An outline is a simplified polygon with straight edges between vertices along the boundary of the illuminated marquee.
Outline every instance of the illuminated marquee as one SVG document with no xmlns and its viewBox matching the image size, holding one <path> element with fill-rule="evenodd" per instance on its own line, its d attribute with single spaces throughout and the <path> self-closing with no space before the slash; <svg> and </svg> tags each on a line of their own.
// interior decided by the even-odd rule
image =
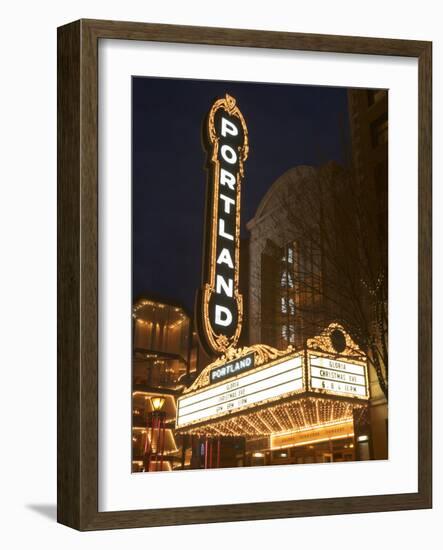
<svg viewBox="0 0 443 550">
<path fill-rule="evenodd" d="M 206 136 L 205 142 L 208 153 L 208 180 L 207 195 L 203 279 L 203 286 L 199 295 L 198 306 L 199 332 L 205 345 L 209 352 L 223 353 L 230 347 L 234 347 L 238 341 L 242 326 L 243 306 L 242 297 L 239 291 L 240 219 L 241 180 L 244 174 L 243 164 L 248 154 L 248 136 L 245 121 L 236 103 L 235 99 L 227 94 L 225 98 L 216 100 L 209 113 L 205 130 Z"/>
<path fill-rule="evenodd" d="M 253 437 L 279 434 L 283 438 L 273 440 L 272 447 L 281 447 L 302 444 L 303 441 L 322 436 L 328 438 L 343 437 L 344 424 L 353 422 L 353 411 L 367 406 L 369 388 L 366 356 L 343 328 L 338 323 L 331 323 L 320 335 L 308 340 L 305 348 L 297 351 L 290 345 L 285 351 L 261 344 L 240 348 L 231 348 L 204 368 L 178 399 L 177 407 L 176 428 L 181 433 L 215 436 L 222 434 Z M 334 349 L 330 336 L 339 330 L 343 333 L 341 353 Z M 320 432 L 327 426 L 331 431 Z M 351 433 L 346 425 L 346 436 Z M 315 427 L 315 433 L 308 432 Z"/>
<path fill-rule="evenodd" d="M 338 360 L 333 358 L 309 354 L 308 358 L 309 380 L 311 389 L 323 391 L 325 393 L 359 397 L 357 398 L 365 399 L 369 397 L 368 388 L 366 366 L 365 364 Z"/>
<path fill-rule="evenodd" d="M 303 359 L 301 355 L 292 356 L 288 359 L 275 362 L 249 373 L 241 374 L 227 382 L 215 384 L 206 389 L 185 395 L 178 398 L 176 426 L 180 429 L 185 426 L 232 414 L 232 413 L 258 406 L 268 402 L 278 400 L 285 396 L 301 391 L 303 387 Z"/>
</svg>

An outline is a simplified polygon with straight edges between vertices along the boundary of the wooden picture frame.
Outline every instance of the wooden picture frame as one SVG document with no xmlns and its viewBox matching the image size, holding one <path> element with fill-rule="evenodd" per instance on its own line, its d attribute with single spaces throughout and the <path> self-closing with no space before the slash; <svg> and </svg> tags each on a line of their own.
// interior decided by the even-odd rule
<svg viewBox="0 0 443 550">
<path fill-rule="evenodd" d="M 91 20 L 80 20 L 58 28 L 58 488 L 58 522 L 80 530 L 92 530 L 339 514 L 428 508 L 432 506 L 431 298 L 431 183 L 432 155 L 431 64 L 432 47 L 431 42 L 306 34 Z M 110 512 L 98 512 L 98 220 L 98 43 L 100 39 L 115 39 L 245 47 L 410 57 L 418 59 L 419 110 L 418 131 L 419 282 L 418 433 L 418 491 L 414 493 L 320 499 Z"/>
</svg>

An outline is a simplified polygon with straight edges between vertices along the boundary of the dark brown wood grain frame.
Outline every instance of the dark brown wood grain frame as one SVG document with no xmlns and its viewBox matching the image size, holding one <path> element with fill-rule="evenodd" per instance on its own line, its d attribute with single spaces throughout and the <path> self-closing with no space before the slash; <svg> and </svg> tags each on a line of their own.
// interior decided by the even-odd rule
<svg viewBox="0 0 443 550">
<path fill-rule="evenodd" d="M 307 34 L 91 20 L 80 20 L 58 28 L 58 478 L 58 522 L 80 530 L 92 530 L 295 517 L 430 508 L 432 504 L 432 413 L 431 331 L 432 313 L 431 266 L 432 138 L 432 43 L 421 41 Z M 109 512 L 98 512 L 98 196 L 98 45 L 100 39 L 117 39 L 358 54 L 413 57 L 418 59 L 419 112 L 418 123 L 419 296 L 418 403 L 418 489 L 417 493 L 239 504 Z"/>
</svg>

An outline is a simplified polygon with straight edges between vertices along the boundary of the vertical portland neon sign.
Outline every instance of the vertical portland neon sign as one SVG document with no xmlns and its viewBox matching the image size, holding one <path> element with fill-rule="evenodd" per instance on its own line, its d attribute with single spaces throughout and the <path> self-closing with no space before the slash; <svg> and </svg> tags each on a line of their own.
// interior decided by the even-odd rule
<svg viewBox="0 0 443 550">
<path fill-rule="evenodd" d="M 241 332 L 243 313 L 243 301 L 239 289 L 240 239 L 240 212 L 241 182 L 244 175 L 244 163 L 248 155 L 248 136 L 246 124 L 234 98 L 227 94 L 224 98 L 215 101 L 207 117 L 204 129 L 205 147 L 208 154 L 208 175 L 206 205 L 205 236 L 202 289 L 199 294 L 197 319 L 199 324 L 199 332 L 205 346 L 211 353 L 222 353 L 237 344 Z"/>
</svg>

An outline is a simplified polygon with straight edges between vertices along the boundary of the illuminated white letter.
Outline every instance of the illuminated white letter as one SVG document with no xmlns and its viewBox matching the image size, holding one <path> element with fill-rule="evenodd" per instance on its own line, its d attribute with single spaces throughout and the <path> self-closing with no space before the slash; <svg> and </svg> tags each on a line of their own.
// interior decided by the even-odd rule
<svg viewBox="0 0 443 550">
<path fill-rule="evenodd" d="M 217 305 L 215 307 L 215 324 L 226 327 L 227 326 L 229 326 L 232 322 L 232 315 L 229 309 L 223 306 Z M 222 313 L 224 316 L 224 318 L 222 318 Z"/>
<path fill-rule="evenodd" d="M 224 212 L 228 214 L 230 213 L 230 206 L 235 204 L 235 200 L 223 194 L 220 194 L 220 200 L 221 198 L 224 202 Z"/>
<path fill-rule="evenodd" d="M 231 146 L 227 145 L 223 145 L 221 148 L 221 154 L 223 159 L 230 164 L 235 164 L 237 161 L 237 155 L 235 151 Z"/>
<path fill-rule="evenodd" d="M 220 181 L 221 185 L 226 185 L 232 190 L 234 190 L 234 186 L 236 182 L 235 176 L 228 171 L 222 168 L 220 174 Z"/>
<path fill-rule="evenodd" d="M 217 260 L 217 264 L 221 264 L 225 263 L 226 264 L 231 268 L 233 269 L 234 267 L 233 263 L 229 250 L 225 248 L 223 248 Z"/>
<path fill-rule="evenodd" d="M 222 289 L 223 290 L 227 296 L 232 297 L 233 295 L 233 279 L 229 278 L 227 284 L 224 277 L 220 275 L 217 275 L 216 282 L 216 292 L 217 294 L 221 294 Z"/>
<path fill-rule="evenodd" d="M 219 236 L 222 237 L 223 237 L 229 240 L 234 240 L 234 237 L 231 235 L 225 232 L 225 220 L 221 219 L 219 219 Z"/>
<path fill-rule="evenodd" d="M 238 134 L 238 130 L 236 126 L 231 122 L 223 117 L 222 118 L 221 130 L 222 136 L 226 137 L 227 133 L 233 136 L 237 136 Z"/>
</svg>

